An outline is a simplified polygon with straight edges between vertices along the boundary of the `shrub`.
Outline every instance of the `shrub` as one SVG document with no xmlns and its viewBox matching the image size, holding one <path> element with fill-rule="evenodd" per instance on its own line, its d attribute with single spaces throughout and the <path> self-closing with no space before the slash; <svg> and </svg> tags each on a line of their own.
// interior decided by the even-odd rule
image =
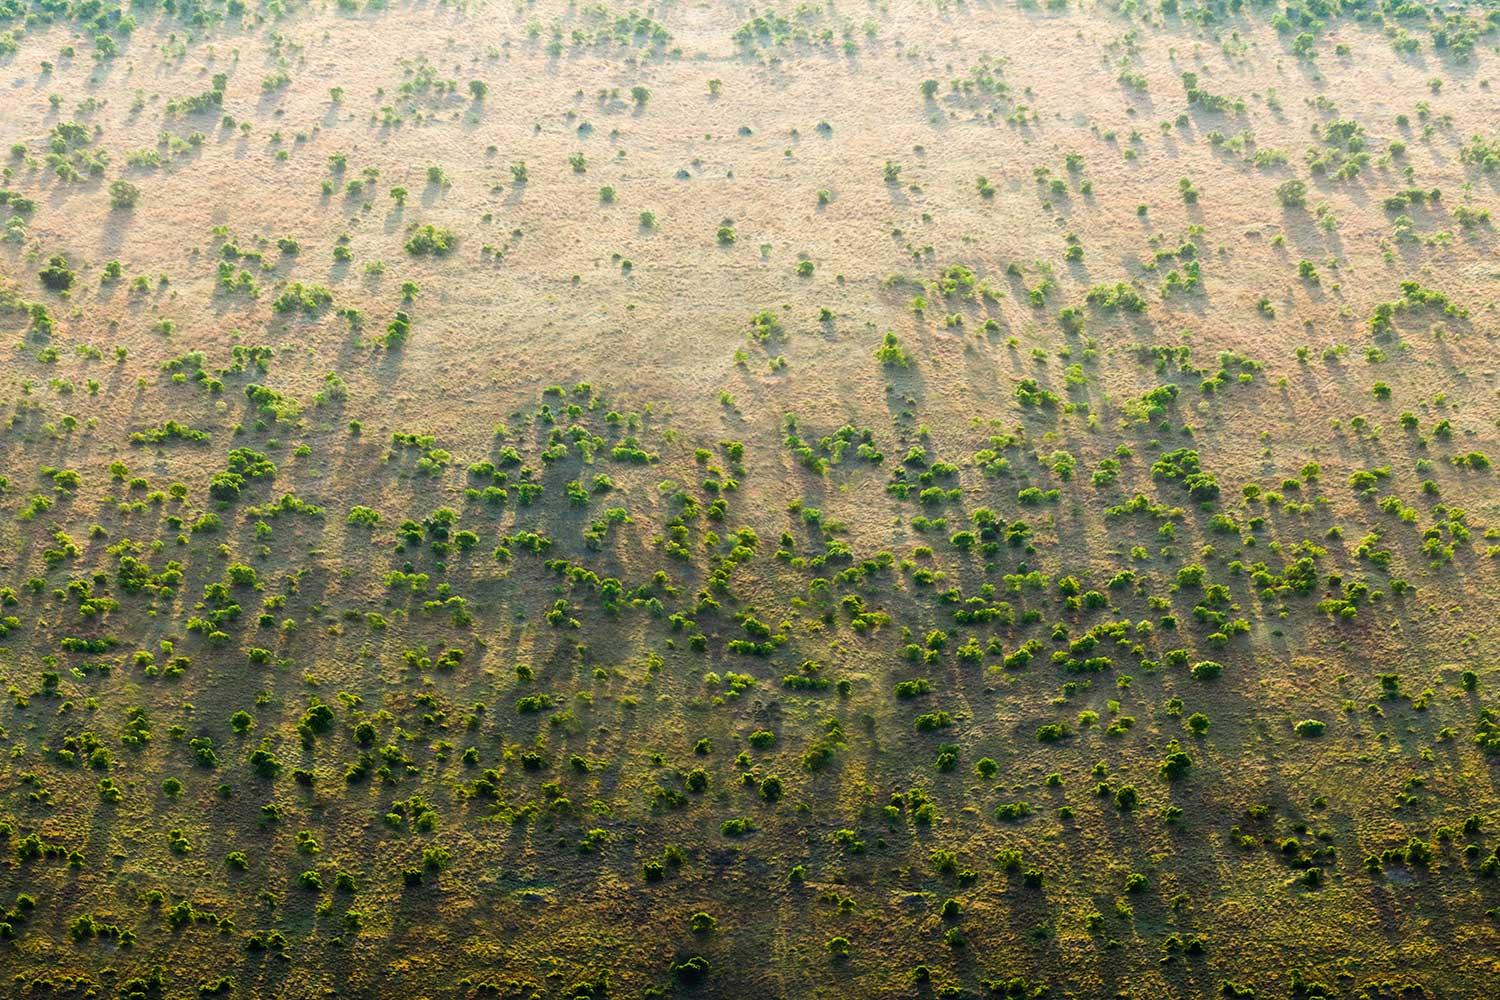
<svg viewBox="0 0 1500 1000">
<path fill-rule="evenodd" d="M 270 749 L 268 743 L 264 743 L 249 755 L 248 762 L 253 772 L 262 777 L 267 778 L 275 777 L 282 769 L 282 763 Z"/>
<path fill-rule="evenodd" d="M 283 314 L 298 311 L 311 315 L 316 313 L 332 304 L 333 296 L 330 290 L 321 285 L 305 285 L 295 281 L 290 283 L 272 303 L 272 307 L 275 312 Z"/>
<path fill-rule="evenodd" d="M 1036 736 L 1039 742 L 1046 743 L 1058 742 L 1070 736 L 1072 731 L 1065 722 L 1056 722 L 1045 724 L 1038 728 Z"/>
<path fill-rule="evenodd" d="M 1294 724 L 1294 731 L 1299 735 L 1309 738 L 1314 738 L 1321 735 L 1326 730 L 1326 725 L 1323 721 L 1311 719 L 1305 719 Z"/>
<path fill-rule="evenodd" d="M 894 692 L 898 699 L 909 700 L 930 693 L 932 689 L 929 681 L 924 676 L 899 682 L 895 685 Z"/>
<path fill-rule="evenodd" d="M 894 332 L 887 332 L 884 336 L 881 347 L 875 353 L 876 358 L 886 367 L 908 367 L 910 363 L 910 356 L 903 348 Z"/>
<path fill-rule="evenodd" d="M 59 292 L 68 290 L 74 282 L 75 276 L 66 258 L 60 255 L 50 257 L 47 266 L 39 272 L 40 282 L 49 290 Z"/>
<path fill-rule="evenodd" d="M 430 224 L 426 224 L 415 229 L 405 245 L 406 252 L 414 256 L 445 256 L 455 248 L 457 241 L 456 235 L 450 230 Z"/>
<path fill-rule="evenodd" d="M 914 721 L 914 726 L 918 732 L 932 732 L 946 728 L 952 724 L 952 716 L 945 711 L 936 711 L 918 716 Z"/>
<path fill-rule="evenodd" d="M 994 813 L 995 817 L 1000 820 L 1010 822 L 1018 821 L 1031 815 L 1032 811 L 1030 804 L 1023 801 L 1002 803 L 995 808 Z"/>
<path fill-rule="evenodd" d="M 109 185 L 109 194 L 111 206 L 116 209 L 131 209 L 139 202 L 141 192 L 139 188 L 133 184 L 124 180 L 116 180 Z"/>
<path fill-rule="evenodd" d="M 367 527 L 375 527 L 380 521 L 380 514 L 371 508 L 355 504 L 350 510 L 347 519 L 347 523 Z"/>
<path fill-rule="evenodd" d="M 1184 776 L 1192 766 L 1191 756 L 1176 746 L 1175 742 L 1169 746 L 1169 752 L 1159 766 L 1159 773 L 1165 780 L 1174 781 Z"/>
<path fill-rule="evenodd" d="M 1224 669 L 1222 664 L 1214 661 L 1200 661 L 1192 665 L 1190 671 L 1192 677 L 1196 680 L 1202 681 L 1214 679 L 1220 676 Z"/>
<path fill-rule="evenodd" d="M 245 482 L 244 477 L 230 472 L 221 472 L 216 474 L 211 478 L 209 488 L 210 495 L 215 499 L 225 501 L 232 501 L 238 499 Z"/>
<path fill-rule="evenodd" d="M 697 954 L 671 964 L 670 971 L 674 979 L 683 984 L 693 984 L 702 980 L 712 967 L 707 959 Z"/>
<path fill-rule="evenodd" d="M 411 327 L 409 314 L 404 311 L 398 310 L 380 340 L 381 345 L 389 350 L 399 349 L 406 343 L 409 337 Z"/>
<path fill-rule="evenodd" d="M 1146 309 L 1147 303 L 1131 286 L 1121 281 L 1113 285 L 1103 284 L 1091 287 L 1085 295 L 1087 303 L 1107 312 L 1123 309 L 1131 313 L 1141 313 Z"/>
</svg>

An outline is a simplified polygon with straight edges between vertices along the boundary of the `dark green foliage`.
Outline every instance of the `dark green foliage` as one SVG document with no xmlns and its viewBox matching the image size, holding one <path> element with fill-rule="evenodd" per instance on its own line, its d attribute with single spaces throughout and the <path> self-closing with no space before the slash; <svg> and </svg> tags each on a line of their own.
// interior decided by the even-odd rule
<svg viewBox="0 0 1500 1000">
<path fill-rule="evenodd" d="M 445 256 L 453 251 L 457 244 L 457 237 L 452 231 L 429 224 L 415 228 L 405 244 L 406 252 L 414 256 Z"/>
<path fill-rule="evenodd" d="M 54 255 L 49 260 L 47 264 L 39 273 L 40 282 L 48 289 L 55 292 L 65 291 L 72 287 L 76 276 L 70 267 L 67 259 L 60 255 Z"/>
</svg>

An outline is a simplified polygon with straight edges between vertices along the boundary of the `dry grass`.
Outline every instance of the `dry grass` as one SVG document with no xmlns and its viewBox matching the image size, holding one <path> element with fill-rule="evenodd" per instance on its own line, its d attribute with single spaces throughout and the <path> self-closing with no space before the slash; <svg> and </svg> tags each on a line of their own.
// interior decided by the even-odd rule
<svg viewBox="0 0 1500 1000">
<path fill-rule="evenodd" d="M 734 3 L 644 7 L 665 40 L 603 44 L 597 7 L 541 3 L 268 8 L 201 27 L 143 8 L 112 58 L 92 59 L 93 33 L 68 16 L 15 33 L 0 145 L 25 147 L 8 163 L 0 322 L 16 348 L 0 380 L 0 580 L 16 623 L 0 640 L 2 738 L 0 911 L 18 897 L 0 959 L 18 994 L 132 995 L 125 981 L 163 965 L 163 996 L 549 996 L 673 993 L 731 996 L 977 995 L 1015 976 L 1056 996 L 1212 996 L 1224 979 L 1275 996 L 1481 995 L 1496 973 L 1495 764 L 1476 741 L 1496 700 L 1494 471 L 1453 457 L 1497 455 L 1495 209 L 1495 30 L 1461 62 L 1424 17 L 1327 15 L 1305 60 L 1265 7 L 1206 21 L 1087 5 L 904 3 L 777 9 L 799 37 L 734 36 L 758 12 Z M 812 444 L 848 425 L 869 431 L 882 461 L 799 462 L 788 434 Z M 1174 448 L 1195 449 L 1221 492 L 1202 507 L 1151 466 Z M 221 502 L 209 490 L 237 446 L 266 454 L 277 472 Z M 1247 629 L 1220 642 L 1193 609 L 1215 596 L 1178 580 L 1195 563 Z M 182 573 L 156 593 L 129 593 L 118 577 L 122 554 Z M 1268 593 L 1252 564 L 1279 578 L 1311 546 L 1319 550 L 1310 593 Z M 1074 673 L 1052 655 L 1093 629 L 1109 669 Z M 785 639 L 768 657 L 733 652 L 748 614 Z M 993 552 L 954 538 L 983 507 L 1003 521 Z M 465 468 L 488 459 L 508 475 L 504 505 L 467 494 L 493 480 Z M 1346 620 L 1318 606 L 1357 580 L 1374 593 Z M 70 933 L 84 913 L 132 930 L 133 944 Z M 1014 621 L 955 622 L 966 600 L 1009 604 Z M 1414 839 L 1433 846 L 1428 864 L 1365 862 Z M 293 283 L 331 293 L 308 313 L 274 306 Z M 218 640 L 188 626 L 229 601 L 242 606 Z M 1126 283 L 1142 311 L 1089 302 L 1091 289 Z M 1171 650 L 1225 665 L 1217 680 L 1195 680 Z M 172 420 L 209 438 L 131 443 Z M 334 711 L 329 732 L 298 735 L 314 698 Z M 1111 515 L 1138 491 L 1178 513 Z M 1158 772 L 1175 739 L 1193 763 L 1176 782 Z M 452 251 L 413 255 L 407 242 L 427 225 Z M 1059 581 L 1072 576 L 1109 606 L 1071 605 Z M 75 276 L 64 295 L 41 282 L 54 254 Z M 129 707 L 145 707 L 152 739 L 127 745 Z M 508 447 L 546 488 L 527 505 Z M 248 758 L 265 739 L 283 770 L 260 778 Z M 1170 382 L 1178 397 L 1145 420 L 1142 395 Z M 109 750 L 108 760 L 69 762 L 82 733 Z M 259 585 L 217 588 L 233 563 L 255 567 Z M 285 956 L 246 947 L 247 934 L 284 934 Z M 80 857 L 28 859 L 29 834 Z M 670 971 L 694 954 L 712 965 L 698 984 Z M 398 309 L 411 317 L 405 344 L 380 344 Z M 247 383 L 281 394 L 280 416 L 258 409 Z M 906 654 L 936 629 L 948 640 L 921 663 Z M 889 620 L 857 630 L 850 595 Z M 199 767 L 188 740 L 205 735 L 221 762 Z M 442 507 L 456 513 L 445 552 L 431 524 Z M 140 189 L 133 208 L 110 205 L 116 179 Z M 223 918 L 173 926 L 177 903 Z M 1277 187 L 1305 181 L 1305 206 L 1283 205 Z M 1381 303 L 1398 303 L 1388 336 L 1371 328 Z M 914 720 L 941 709 L 953 725 L 925 734 Z M 269 509 L 289 491 L 323 513 Z M 1189 104 L 1190 85 L 1244 110 Z M 826 688 L 787 684 L 811 660 Z M 1388 467 L 1365 498 L 1350 474 Z M 629 434 L 652 461 L 611 456 Z M 876 360 L 890 331 L 908 364 Z M 932 691 L 907 701 L 895 687 L 921 676 Z M 347 521 L 356 504 L 381 514 L 374 528 Z M 435 846 L 449 861 L 408 884 Z M 1025 378 L 1056 405 L 1023 406 Z M 1029 542 L 1007 545 L 1004 525 L 1025 521 Z M 584 536 L 613 507 L 630 521 Z M 216 88 L 201 112 L 169 109 Z M 66 637 L 119 640 L 81 653 Z M 390 572 L 427 573 L 416 593 Z M 1030 664 L 1001 663 L 1034 639 Z"/>
</svg>

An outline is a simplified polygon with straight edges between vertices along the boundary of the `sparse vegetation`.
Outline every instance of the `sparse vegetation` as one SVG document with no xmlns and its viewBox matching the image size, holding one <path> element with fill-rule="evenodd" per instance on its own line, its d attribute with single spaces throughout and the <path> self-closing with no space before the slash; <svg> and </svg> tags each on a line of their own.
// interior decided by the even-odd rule
<svg viewBox="0 0 1500 1000">
<path fill-rule="evenodd" d="M 1500 738 L 1495 356 L 1498 13 L 1487 4 L 1349 0 L 730 5 L 113 3 L 0 1 L 0 51 L 13 96 L 0 119 L 0 325 L 7 339 L 0 428 L 0 954 L 7 997 L 398 996 L 501 1000 L 776 996 L 1077 998 L 1114 996 L 1414 1000 L 1490 996 L 1500 932 Z"/>
</svg>

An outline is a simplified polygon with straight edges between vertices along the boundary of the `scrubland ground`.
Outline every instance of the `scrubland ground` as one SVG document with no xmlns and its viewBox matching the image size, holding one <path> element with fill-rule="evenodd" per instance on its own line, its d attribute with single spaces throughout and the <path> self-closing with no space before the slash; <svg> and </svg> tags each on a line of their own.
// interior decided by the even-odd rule
<svg viewBox="0 0 1500 1000">
<path fill-rule="evenodd" d="M 0 748 L 0 991 L 13 996 L 160 997 L 1483 997 L 1500 984 L 1500 644 L 1497 640 L 1497 360 L 1500 14 L 1487 4 L 1367 0 L 773 4 L 85 2 L 0 0 L 0 323 L 11 349 L 0 376 Z"/>
</svg>

